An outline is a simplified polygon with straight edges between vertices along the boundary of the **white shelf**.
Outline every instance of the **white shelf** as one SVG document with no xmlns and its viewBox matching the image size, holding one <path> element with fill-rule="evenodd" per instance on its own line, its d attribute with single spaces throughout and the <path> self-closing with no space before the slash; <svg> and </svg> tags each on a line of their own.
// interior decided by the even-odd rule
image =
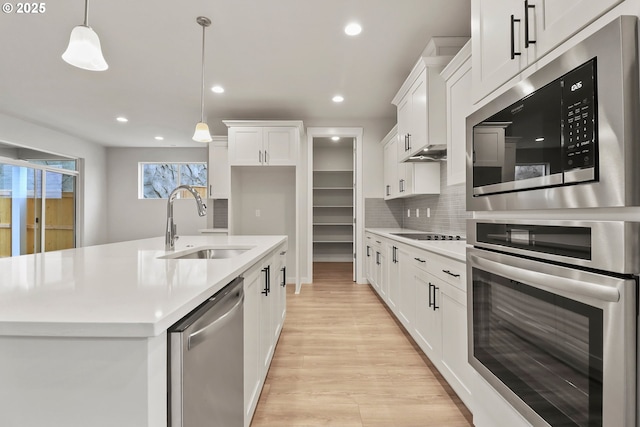
<svg viewBox="0 0 640 427">
<path fill-rule="evenodd" d="M 314 222 L 313 225 L 316 226 L 350 226 L 353 224 L 350 222 L 345 222 L 329 223 L 331 222 L 322 223 Z"/>
<path fill-rule="evenodd" d="M 343 169 L 325 169 L 317 170 L 317 169 L 312 172 L 317 173 L 331 173 L 338 172 L 353 173 L 353 170 Z"/>
<path fill-rule="evenodd" d="M 313 208 L 351 208 L 352 210 L 353 206 L 351 205 L 314 205 Z"/>
<path fill-rule="evenodd" d="M 313 190 L 353 190 L 353 187 L 314 187 Z"/>
<path fill-rule="evenodd" d="M 313 243 L 344 243 L 353 244 L 353 240 L 314 240 Z"/>
</svg>

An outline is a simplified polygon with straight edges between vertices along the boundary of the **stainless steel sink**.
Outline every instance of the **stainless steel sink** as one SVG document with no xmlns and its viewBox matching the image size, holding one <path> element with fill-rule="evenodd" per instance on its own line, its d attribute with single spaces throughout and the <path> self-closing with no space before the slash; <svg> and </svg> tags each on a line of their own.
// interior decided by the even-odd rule
<svg viewBox="0 0 640 427">
<path fill-rule="evenodd" d="M 179 256 L 174 259 L 218 259 L 231 258 L 245 253 L 249 249 L 202 249 L 197 251 L 180 256 Z"/>
<path fill-rule="evenodd" d="M 252 248 L 223 248 L 201 247 L 189 250 L 171 254 L 160 257 L 160 258 L 165 259 L 223 259 L 232 258 L 243 254 Z"/>
</svg>

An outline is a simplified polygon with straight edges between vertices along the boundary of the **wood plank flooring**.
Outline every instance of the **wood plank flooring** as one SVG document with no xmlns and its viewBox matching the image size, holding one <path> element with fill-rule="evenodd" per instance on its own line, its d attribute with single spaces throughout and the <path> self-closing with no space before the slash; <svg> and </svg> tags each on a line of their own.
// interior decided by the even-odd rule
<svg viewBox="0 0 640 427">
<path fill-rule="evenodd" d="M 287 286 L 287 317 L 251 426 L 256 427 L 270 426 L 289 427 L 335 426 L 340 427 L 419 427 L 424 426 L 453 427 L 471 426 L 471 415 L 437 371 L 396 321 L 369 285 L 358 285 L 352 282 L 352 263 L 314 263 L 314 285 L 304 285 L 299 295 L 293 294 L 294 286 Z"/>
</svg>

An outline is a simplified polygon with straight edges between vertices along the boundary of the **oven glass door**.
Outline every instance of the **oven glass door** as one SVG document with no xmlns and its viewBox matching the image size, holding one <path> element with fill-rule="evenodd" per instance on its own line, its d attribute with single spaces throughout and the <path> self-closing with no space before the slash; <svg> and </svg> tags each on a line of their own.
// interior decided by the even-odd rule
<svg viewBox="0 0 640 427">
<path fill-rule="evenodd" d="M 623 339 L 604 335 L 614 322 L 611 316 L 619 317 L 624 310 L 620 288 L 605 286 L 597 280 L 580 282 L 576 277 L 595 274 L 518 258 L 517 263 L 530 264 L 531 271 L 509 265 L 510 256 L 504 255 L 499 261 L 482 258 L 482 251 L 475 250 L 470 259 L 470 280 L 468 293 L 470 312 L 470 363 L 519 410 L 537 426 L 542 420 L 552 426 L 581 426 L 626 425 L 623 416 L 613 424 L 605 420 L 604 406 L 608 401 L 607 393 L 620 393 L 627 385 L 605 380 L 604 372 L 609 368 L 609 373 L 619 368 L 611 365 L 625 365 L 623 361 L 607 360 L 611 351 L 621 353 L 626 351 Z M 546 273 L 555 269 L 569 273 L 556 276 Z M 622 370 L 609 378 L 632 376 Z M 620 279 L 602 276 L 622 284 Z M 605 349 L 605 343 L 618 347 Z M 626 339 L 635 340 L 635 332 Z"/>
</svg>

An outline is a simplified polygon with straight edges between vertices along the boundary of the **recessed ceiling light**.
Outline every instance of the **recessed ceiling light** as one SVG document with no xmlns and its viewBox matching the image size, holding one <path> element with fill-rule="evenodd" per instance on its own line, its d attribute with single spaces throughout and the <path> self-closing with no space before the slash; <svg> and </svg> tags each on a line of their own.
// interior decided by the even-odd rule
<svg viewBox="0 0 640 427">
<path fill-rule="evenodd" d="M 115 119 L 119 122 L 124 123 L 128 122 L 128 119 L 126 117 L 120 116 Z"/>
<path fill-rule="evenodd" d="M 224 93 L 225 90 L 224 89 L 222 86 L 216 85 L 217 86 L 214 86 L 210 89 L 215 93 L 219 93 L 217 94 Z"/>
<path fill-rule="evenodd" d="M 344 30 L 346 34 L 350 36 L 354 36 L 359 34 L 362 32 L 362 28 L 360 24 L 353 22 L 347 25 Z"/>
<path fill-rule="evenodd" d="M 332 101 L 336 103 L 340 103 L 344 101 L 344 97 L 340 95 L 337 95 L 332 98 Z"/>
<path fill-rule="evenodd" d="M 164 138 L 163 136 L 155 136 L 155 140 L 161 141 L 165 139 Z"/>
<path fill-rule="evenodd" d="M 339 141 L 340 139 L 340 137 L 338 136 L 333 136 L 331 139 L 334 141 Z"/>
</svg>

